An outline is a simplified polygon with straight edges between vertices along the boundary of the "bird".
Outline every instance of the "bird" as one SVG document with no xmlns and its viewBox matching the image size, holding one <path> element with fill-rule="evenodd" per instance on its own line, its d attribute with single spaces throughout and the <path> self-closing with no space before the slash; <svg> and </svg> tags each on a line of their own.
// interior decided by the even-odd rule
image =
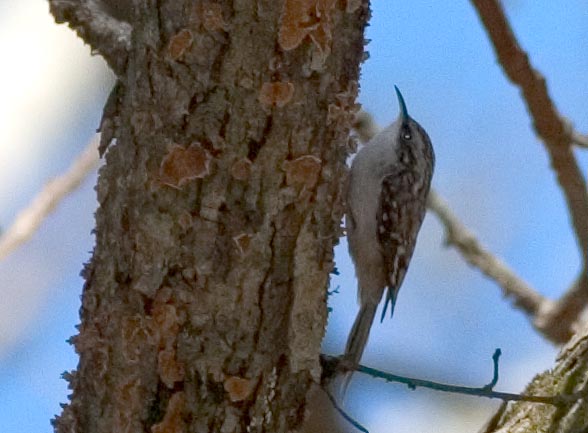
<svg viewBox="0 0 588 433">
<path fill-rule="evenodd" d="M 350 255 L 354 264 L 358 285 L 359 311 L 348 337 L 344 354 L 342 358 L 347 368 L 343 385 L 343 396 L 351 379 L 352 372 L 359 364 L 366 345 L 377 308 L 386 291 L 381 318 L 383 322 L 388 308 L 392 318 L 398 293 L 407 272 L 426 211 L 426 201 L 429 192 L 435 164 L 435 156 L 431 141 L 425 129 L 409 115 L 405 101 L 398 87 L 394 85 L 400 109 L 398 117 L 393 123 L 373 137 L 356 155 L 351 164 L 346 197 L 346 216 L 345 221 Z"/>
</svg>

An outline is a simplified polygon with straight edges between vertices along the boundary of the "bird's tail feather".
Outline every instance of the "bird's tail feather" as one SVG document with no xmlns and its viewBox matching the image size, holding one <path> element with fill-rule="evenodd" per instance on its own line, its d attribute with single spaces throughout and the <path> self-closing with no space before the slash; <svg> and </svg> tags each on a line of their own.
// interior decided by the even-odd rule
<svg viewBox="0 0 588 433">
<path fill-rule="evenodd" d="M 390 317 L 392 318 L 394 312 L 398 290 L 393 286 L 389 286 L 388 291 L 387 289 L 386 297 L 380 320 L 382 322 L 384 321 L 387 309 L 390 304 Z"/>
<path fill-rule="evenodd" d="M 358 365 L 361 359 L 364 350 L 367 343 L 372 323 L 374 319 L 377 307 L 377 304 L 367 304 L 361 306 L 347 341 L 345 352 L 343 359 L 351 367 Z M 343 400 L 353 373 L 350 371 L 344 374 L 341 392 L 341 397 Z"/>
</svg>

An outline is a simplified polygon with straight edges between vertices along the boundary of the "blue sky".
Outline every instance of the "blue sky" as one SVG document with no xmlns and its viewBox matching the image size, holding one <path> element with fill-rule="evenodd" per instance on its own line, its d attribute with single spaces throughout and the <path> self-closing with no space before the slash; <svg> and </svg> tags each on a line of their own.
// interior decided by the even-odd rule
<svg viewBox="0 0 588 433">
<path fill-rule="evenodd" d="M 579 257 L 560 190 L 518 92 L 505 78 L 470 2 L 392 2 L 381 0 L 372 2 L 373 16 L 368 32 L 370 57 L 362 69 L 360 101 L 383 127 L 398 115 L 394 83 L 402 90 L 410 113 L 429 131 L 438 157 L 433 185 L 484 244 L 499 255 L 542 294 L 555 298 L 567 288 L 579 270 Z M 454 250 L 444 248 L 442 228 L 433 215 L 428 215 L 392 320 L 375 324 L 363 362 L 401 374 L 475 386 L 487 383 L 491 375 L 491 355 L 497 346 L 503 351 L 499 389 L 518 392 L 533 375 L 551 366 L 557 350 L 536 334 L 523 315 L 513 309 L 495 284 L 467 265 Z M 0 73 L 0 144 L 4 157 L 0 167 L 0 226 L 6 226 L 47 180 L 63 172 L 92 136 L 111 82 L 103 63 L 85 48 L 66 27 L 53 25 L 44 2 L 7 0 L 0 3 L 0 52 L 4 58 L 20 58 L 4 65 Z M 30 242 L 0 264 L 0 423 L 6 433 L 26 431 L 51 432 L 48 419 L 60 411 L 59 403 L 66 401 L 66 384 L 59 377 L 62 372 L 76 367 L 77 358 L 65 340 L 75 332 L 82 282 L 79 272 L 93 246 L 94 175 L 75 193 L 66 199 L 53 213 Z M 504 2 L 512 27 L 536 67 L 546 76 L 550 93 L 561 112 L 581 131 L 588 131 L 587 81 L 583 79 L 588 66 L 585 48 L 588 37 L 588 11 L 581 0 L 561 2 L 512 0 Z M 486 400 L 448 395 L 384 384 L 356 374 L 349 391 L 347 408 L 373 432 L 446 432 L 475 431 L 497 404 Z M 340 354 L 356 311 L 354 275 L 343 238 L 335 254 L 340 275 L 333 277 L 333 285 L 341 288 L 329 300 L 332 309 L 323 351 Z M 578 151 L 584 173 L 588 162 L 585 152 Z"/>
</svg>

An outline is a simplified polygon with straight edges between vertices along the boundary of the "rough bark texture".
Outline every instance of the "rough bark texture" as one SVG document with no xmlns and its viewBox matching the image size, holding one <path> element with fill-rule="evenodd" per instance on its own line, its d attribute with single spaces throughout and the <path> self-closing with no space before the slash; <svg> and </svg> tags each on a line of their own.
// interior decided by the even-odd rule
<svg viewBox="0 0 588 433">
<path fill-rule="evenodd" d="M 554 369 L 545 372 L 535 377 L 526 389 L 525 394 L 534 395 L 561 395 L 578 393 L 577 397 L 572 398 L 569 404 L 559 407 L 549 405 L 525 402 L 503 404 L 494 417 L 482 431 L 484 433 L 544 432 L 555 433 L 577 433 L 586 432 L 588 427 L 588 407 L 586 398 L 588 390 L 588 327 L 573 337 L 571 341 L 563 348 L 559 355 Z"/>
<path fill-rule="evenodd" d="M 326 321 L 326 292 L 343 211 L 341 189 L 346 173 L 345 160 L 350 148 L 348 132 L 355 105 L 359 67 L 363 54 L 363 31 L 368 15 L 367 1 L 303 0 L 228 1 L 146 0 L 134 1 L 132 41 L 117 107 L 110 107 L 117 142 L 108 149 L 97 187 L 99 206 L 96 216 L 96 245 L 91 262 L 86 266 L 79 333 L 73 340 L 81 359 L 77 371 L 67 375 L 74 394 L 55 423 L 57 432 L 283 432 L 297 430 L 303 421 L 309 388 L 320 376 L 318 356 Z"/>
</svg>

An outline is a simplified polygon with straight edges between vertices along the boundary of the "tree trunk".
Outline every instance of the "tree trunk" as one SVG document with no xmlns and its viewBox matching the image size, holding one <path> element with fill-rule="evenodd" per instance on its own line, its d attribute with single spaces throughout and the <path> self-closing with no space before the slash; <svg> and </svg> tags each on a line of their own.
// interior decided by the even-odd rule
<svg viewBox="0 0 588 433">
<path fill-rule="evenodd" d="M 333 266 L 333 248 L 341 234 L 342 190 L 350 145 L 348 134 L 355 107 L 359 66 L 363 56 L 363 31 L 368 15 L 368 1 L 336 0 L 237 1 L 135 0 L 132 16 L 126 18 L 133 30 L 126 58 L 106 58 L 119 75 L 120 84 L 106 110 L 102 128 L 117 139 L 108 152 L 97 185 L 99 208 L 96 214 L 96 246 L 90 263 L 86 266 L 79 335 L 73 338 L 80 360 L 77 372 L 66 375 L 73 391 L 70 402 L 54 422 L 57 432 L 282 432 L 300 429 L 310 386 L 320 378 L 318 356 L 326 322 L 326 291 Z M 50 0 L 57 21 L 67 21 L 103 56 L 119 51 L 94 40 L 83 15 L 62 11 L 93 6 L 96 1 Z"/>
</svg>

